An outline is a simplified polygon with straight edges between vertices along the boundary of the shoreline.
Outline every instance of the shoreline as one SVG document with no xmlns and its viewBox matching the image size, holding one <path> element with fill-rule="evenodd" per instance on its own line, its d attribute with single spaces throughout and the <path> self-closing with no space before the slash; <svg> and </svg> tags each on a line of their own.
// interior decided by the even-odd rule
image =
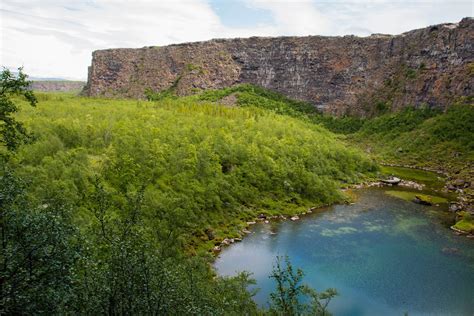
<svg viewBox="0 0 474 316">
<path fill-rule="evenodd" d="M 474 184 L 468 175 L 467 180 L 462 179 L 456 176 L 458 173 L 451 171 L 447 171 L 433 168 L 399 164 L 381 162 L 380 165 L 383 166 L 404 168 L 432 172 L 439 175 L 443 175 L 444 177 L 443 181 L 444 185 L 441 189 L 441 192 L 447 194 L 454 194 L 457 200 L 449 201 L 449 210 L 459 216 L 461 212 L 466 212 L 470 214 L 474 217 L 474 195 L 471 188 Z M 454 227 L 460 220 L 455 220 L 454 224 L 449 227 L 458 234 L 466 235 L 470 238 L 474 238 L 474 232 L 465 231 L 458 228 Z"/>
<path fill-rule="evenodd" d="M 262 213 L 258 215 L 252 220 L 246 222 L 245 228 L 241 230 L 241 237 L 233 238 L 227 237 L 213 247 L 210 251 L 215 259 L 224 248 L 231 245 L 236 242 L 241 242 L 245 236 L 251 233 L 250 227 L 258 223 L 270 224 L 271 221 L 282 221 L 286 220 L 297 221 L 306 215 L 311 214 L 321 209 L 335 205 L 348 204 L 354 204 L 352 197 L 350 198 L 345 201 L 337 202 L 336 203 L 310 207 L 305 211 L 291 215 L 285 215 L 281 214 L 268 216 Z M 382 182 L 383 181 L 369 181 L 351 185 L 340 189 L 340 190 L 346 194 L 351 190 L 356 190 L 372 188 L 392 188 L 401 187 L 412 190 L 421 191 L 427 187 L 426 185 L 410 180 L 406 180 L 402 179 L 400 183 L 395 185 Z M 468 232 L 455 228 L 454 224 L 448 227 L 458 236 L 463 235 L 470 239 L 474 239 L 474 235 Z M 381 164 L 394 167 L 409 168 L 404 166 L 391 164 Z M 443 173 L 413 167 L 409 169 L 415 169 L 443 174 Z M 449 209 L 450 211 L 453 203 L 452 201 L 448 201 Z"/>
</svg>

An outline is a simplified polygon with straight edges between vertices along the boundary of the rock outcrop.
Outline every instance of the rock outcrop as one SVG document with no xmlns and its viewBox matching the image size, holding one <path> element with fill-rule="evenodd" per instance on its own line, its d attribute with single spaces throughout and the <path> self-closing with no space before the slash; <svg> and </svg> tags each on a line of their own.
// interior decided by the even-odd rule
<svg viewBox="0 0 474 316">
<path fill-rule="evenodd" d="M 256 37 L 241 39 L 217 39 L 211 41 L 135 49 L 113 49 L 94 51 L 85 93 L 92 96 L 143 98 L 145 89 L 161 91 L 172 87 L 178 95 L 190 94 L 203 89 L 220 88 L 240 83 L 252 83 L 281 93 L 289 97 L 310 102 L 316 107 L 333 114 L 347 114 L 370 115 L 378 111 L 395 110 L 408 105 L 446 108 L 456 99 L 473 95 L 474 71 L 474 19 L 466 18 L 459 23 L 437 25 L 404 33 L 400 35 L 374 35 L 367 37 L 346 36 L 338 37 L 309 36 L 305 37 L 280 37 L 276 38 Z"/>
</svg>

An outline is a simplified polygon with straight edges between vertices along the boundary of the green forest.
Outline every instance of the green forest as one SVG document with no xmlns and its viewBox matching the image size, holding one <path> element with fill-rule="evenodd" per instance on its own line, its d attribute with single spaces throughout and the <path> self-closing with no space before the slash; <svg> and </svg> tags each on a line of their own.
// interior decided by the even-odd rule
<svg viewBox="0 0 474 316">
<path fill-rule="evenodd" d="M 246 287 L 252 283 L 251 276 L 245 273 L 233 278 L 218 277 L 212 269 L 213 248 L 227 238 L 242 238 L 248 222 L 260 215 L 292 215 L 304 212 L 309 208 L 343 202 L 349 199 L 340 189 L 375 177 L 379 169 L 378 162 L 394 162 L 438 167 L 448 160 L 453 162 L 446 168 L 466 172 L 463 168 L 474 161 L 474 110 L 465 102 L 454 106 L 446 112 L 409 108 L 401 112 L 368 119 L 347 117 L 338 119 L 319 114 L 309 105 L 254 86 L 245 85 L 183 97 L 149 93 L 148 100 L 126 100 L 91 98 L 62 93 L 33 93 L 27 89 L 26 77 L 15 78 L 3 72 L 1 100 L 0 193 L 2 242 L 1 285 L 1 314 L 148 314 L 181 315 L 265 314 L 286 315 L 314 314 L 327 315 L 325 303 L 338 293 L 332 289 L 318 292 L 303 285 L 303 272 L 292 267 L 288 259 L 276 261 L 271 277 L 283 285 L 269 298 L 269 309 L 257 307 Z M 236 95 L 236 104 L 225 106 L 219 103 L 229 95 Z"/>
</svg>

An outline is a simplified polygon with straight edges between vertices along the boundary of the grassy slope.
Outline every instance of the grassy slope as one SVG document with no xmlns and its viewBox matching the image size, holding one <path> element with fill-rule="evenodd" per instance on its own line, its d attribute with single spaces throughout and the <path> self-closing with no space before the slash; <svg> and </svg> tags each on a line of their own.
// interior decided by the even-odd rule
<svg viewBox="0 0 474 316">
<path fill-rule="evenodd" d="M 362 147 L 380 161 L 443 170 L 451 174 L 462 173 L 472 169 L 474 157 L 474 107 L 470 98 L 450 108 L 446 113 L 426 108 L 417 109 L 409 108 L 397 113 L 388 113 L 372 119 L 360 119 L 352 117 L 337 118 L 319 114 L 314 107 L 307 103 L 289 99 L 279 94 L 251 85 L 242 85 L 220 90 L 210 90 L 189 98 L 196 100 L 217 102 L 231 94 L 236 96 L 236 104 L 240 106 L 252 106 L 268 109 L 280 114 L 288 115 L 302 119 L 306 121 L 319 124 L 332 131 L 341 135 L 346 135 L 348 142 Z"/>
<path fill-rule="evenodd" d="M 441 113 L 430 110 L 416 110 L 409 108 L 399 113 L 389 114 L 378 117 L 366 122 L 363 126 L 351 139 L 363 145 L 383 161 L 422 167 L 430 167 L 452 173 L 467 172 L 474 161 L 474 112 L 473 105 L 455 105 L 445 113 Z"/>
<path fill-rule="evenodd" d="M 30 196 L 41 204 L 55 196 L 68 201 L 77 211 L 77 220 L 80 225 L 87 225 L 92 219 L 90 207 L 93 183 L 99 177 L 108 193 L 113 197 L 115 213 L 118 218 L 125 198 L 145 187 L 144 204 L 147 225 L 156 230 L 171 226 L 182 230 L 184 243 L 192 250 L 201 247 L 207 250 L 225 237 L 237 237 L 245 226 L 245 221 L 253 219 L 258 213 L 277 214 L 294 214 L 312 206 L 333 203 L 344 199 L 338 189 L 342 184 L 360 181 L 367 173 L 375 170 L 374 164 L 359 150 L 348 147 L 333 134 L 322 127 L 304 121 L 257 108 L 227 108 L 190 99 L 166 99 L 156 102 L 81 98 L 63 94 L 40 94 L 38 108 L 23 107 L 19 117 L 31 131 L 40 136 L 35 143 L 24 146 L 13 163 L 23 178 L 30 181 Z M 209 237 L 211 229 L 216 238 Z"/>
</svg>

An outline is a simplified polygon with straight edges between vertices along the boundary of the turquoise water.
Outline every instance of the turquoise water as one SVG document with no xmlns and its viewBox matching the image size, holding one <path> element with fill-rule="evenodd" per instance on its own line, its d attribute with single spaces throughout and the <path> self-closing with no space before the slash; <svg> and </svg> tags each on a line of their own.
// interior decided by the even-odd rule
<svg viewBox="0 0 474 316">
<path fill-rule="evenodd" d="M 454 235 L 442 220 L 446 218 L 446 205 L 427 207 L 388 196 L 380 189 L 360 190 L 359 200 L 354 205 L 339 205 L 305 217 L 298 222 L 285 221 L 277 223 L 255 225 L 253 232 L 242 241 L 224 250 L 214 264 L 217 272 L 222 275 L 235 275 L 237 271 L 251 271 L 259 289 L 255 299 L 262 306 L 267 305 L 267 299 L 274 286 L 269 277 L 276 255 L 288 255 L 293 265 L 304 270 L 306 283 L 319 290 L 331 287 L 336 288 L 340 294 L 330 305 L 330 311 L 335 315 L 403 315 L 406 311 L 410 315 L 474 315 L 474 240 Z"/>
</svg>

